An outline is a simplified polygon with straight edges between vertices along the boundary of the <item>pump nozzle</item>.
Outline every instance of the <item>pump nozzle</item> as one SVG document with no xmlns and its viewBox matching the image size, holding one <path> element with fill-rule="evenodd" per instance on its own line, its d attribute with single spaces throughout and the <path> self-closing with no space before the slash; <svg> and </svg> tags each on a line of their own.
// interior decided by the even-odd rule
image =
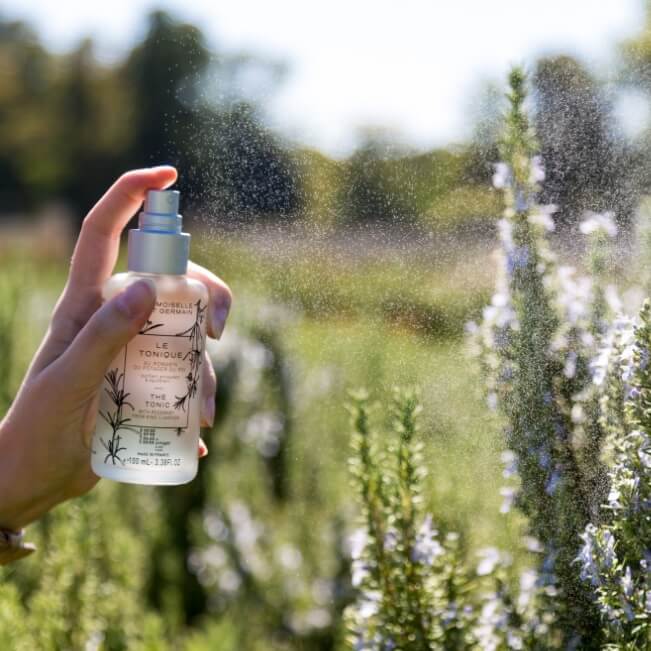
<svg viewBox="0 0 651 651">
<path fill-rule="evenodd" d="M 179 210 L 180 192 L 175 190 L 148 190 L 146 196 L 144 207 L 144 213 L 164 215 L 172 215 L 176 216 Z"/>
<path fill-rule="evenodd" d="M 177 190 L 148 190 L 146 196 L 143 209 L 139 217 L 139 229 L 129 231 L 129 244 L 128 267 L 130 271 L 151 273 L 180 274 L 186 273 L 189 250 L 190 235 L 182 232 L 182 217 L 178 213 L 180 194 Z"/>
</svg>

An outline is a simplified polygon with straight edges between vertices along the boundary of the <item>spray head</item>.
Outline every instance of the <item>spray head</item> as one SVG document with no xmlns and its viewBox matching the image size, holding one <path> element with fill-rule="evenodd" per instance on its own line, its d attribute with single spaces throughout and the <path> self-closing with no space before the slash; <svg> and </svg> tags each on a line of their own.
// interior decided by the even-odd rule
<svg viewBox="0 0 651 651">
<path fill-rule="evenodd" d="M 148 190 L 143 209 L 139 216 L 139 228 L 129 231 L 128 260 L 128 271 L 164 274 L 186 274 L 189 255 L 190 235 L 182 232 L 182 216 L 178 214 L 180 193 L 174 190 Z"/>
<path fill-rule="evenodd" d="M 143 210 L 140 214 L 139 221 L 139 228 L 147 231 L 170 232 L 181 232 L 182 222 L 182 217 L 178 214 L 180 194 L 178 191 L 170 190 L 149 190 L 147 192 Z"/>
<path fill-rule="evenodd" d="M 165 215 L 177 215 L 179 208 L 180 192 L 175 190 L 148 190 L 144 204 L 144 212 L 147 213 Z"/>
</svg>

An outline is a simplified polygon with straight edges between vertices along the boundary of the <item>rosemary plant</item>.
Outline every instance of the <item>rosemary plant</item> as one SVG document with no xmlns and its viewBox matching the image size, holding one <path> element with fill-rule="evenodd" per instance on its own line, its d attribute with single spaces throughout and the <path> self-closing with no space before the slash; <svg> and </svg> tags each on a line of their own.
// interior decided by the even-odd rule
<svg viewBox="0 0 651 651">
<path fill-rule="evenodd" d="M 421 487 L 425 469 L 418 433 L 418 415 L 420 408 L 414 392 L 396 390 L 392 406 L 391 441 L 383 454 L 378 445 L 378 438 L 371 425 L 371 406 L 366 392 L 353 393 L 350 409 L 354 431 L 350 467 L 361 505 L 361 527 L 351 536 L 352 582 L 358 598 L 345 612 L 351 647 L 357 651 L 452 649 L 476 648 L 493 651 L 511 649 L 543 649 L 550 647 L 552 615 L 541 612 L 542 592 L 537 584 L 537 573 L 529 569 L 521 573 L 519 591 L 513 592 L 509 556 L 494 548 L 481 549 L 479 562 L 473 570 L 462 552 L 460 536 L 452 531 L 442 536 L 434 527 L 432 515 L 424 511 Z"/>
<path fill-rule="evenodd" d="M 471 578 L 462 563 L 457 534 L 442 537 L 434 527 L 432 517 L 423 512 L 421 489 L 423 471 L 417 421 L 420 409 L 414 393 L 396 390 L 392 407 L 392 428 L 395 439 L 385 454 L 380 453 L 370 424 L 368 395 L 364 392 L 353 393 L 350 408 L 354 430 L 353 451 L 350 466 L 362 507 L 362 527 L 356 531 L 351 540 L 353 586 L 358 590 L 357 601 L 345 611 L 351 643 L 355 649 L 400 649 L 405 651 L 429 649 L 464 648 L 473 643 L 472 628 L 475 610 L 469 602 Z"/>
<path fill-rule="evenodd" d="M 497 290 L 476 335 L 490 403 L 499 409 L 506 421 L 506 443 L 512 454 L 512 464 L 521 481 L 514 502 L 527 517 L 531 535 L 543 546 L 538 581 L 547 593 L 547 607 L 556 621 L 558 644 L 564 648 L 599 648 L 598 617 L 591 592 L 581 580 L 574 561 L 581 531 L 598 510 L 599 454 L 603 433 L 592 393 L 590 365 L 602 327 L 604 306 L 603 293 L 595 290 L 589 280 L 577 278 L 573 269 L 559 266 L 548 245 L 547 233 L 555 228 L 552 215 L 556 207 L 539 205 L 535 200 L 545 173 L 536 154 L 536 141 L 525 110 L 527 76 L 517 67 L 510 74 L 509 104 L 501 150 L 504 162 L 497 164 L 493 184 L 504 192 L 505 212 L 500 224 L 501 258 Z"/>
<path fill-rule="evenodd" d="M 604 419 L 609 431 L 608 445 L 611 459 L 609 470 L 610 490 L 603 506 L 603 524 L 588 524 L 582 536 L 584 543 L 578 558 L 582 578 L 596 591 L 606 639 L 610 648 L 625 649 L 651 649 L 651 370 L 649 363 L 651 344 L 651 304 L 647 300 L 641 311 L 638 325 L 634 328 L 620 329 L 610 353 L 609 373 L 606 379 L 606 389 L 602 403 Z"/>
</svg>

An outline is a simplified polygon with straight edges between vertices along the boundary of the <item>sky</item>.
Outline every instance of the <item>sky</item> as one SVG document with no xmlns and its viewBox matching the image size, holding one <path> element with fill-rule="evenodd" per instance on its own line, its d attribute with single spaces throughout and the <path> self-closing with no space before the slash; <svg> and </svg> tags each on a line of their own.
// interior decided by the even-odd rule
<svg viewBox="0 0 651 651">
<path fill-rule="evenodd" d="M 202 28 L 212 44 L 233 53 L 244 51 L 289 64 L 289 74 L 279 90 L 262 98 L 269 123 L 288 137 L 336 155 L 349 152 L 364 127 L 384 128 L 408 144 L 421 148 L 458 142 L 469 135 L 473 101 L 483 80 L 502 81 L 510 64 L 531 62 L 538 54 L 569 53 L 580 57 L 602 74 L 613 68 L 616 44 L 636 33 L 645 22 L 642 0 L 326 0 L 158 0 L 116 0 L 80 3 L 75 0 L 5 0 L 1 11 L 5 17 L 28 19 L 36 28 L 47 45 L 57 50 L 67 50 L 86 34 L 97 40 L 100 57 L 114 61 L 144 34 L 146 11 L 162 7 Z M 624 102 L 621 110 L 634 122 L 647 109 L 633 97 Z"/>
</svg>

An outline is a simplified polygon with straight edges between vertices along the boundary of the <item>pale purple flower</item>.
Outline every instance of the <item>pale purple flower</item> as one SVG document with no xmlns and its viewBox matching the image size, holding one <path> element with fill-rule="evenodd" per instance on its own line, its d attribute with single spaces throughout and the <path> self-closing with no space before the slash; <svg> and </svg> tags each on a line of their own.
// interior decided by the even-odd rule
<svg viewBox="0 0 651 651">
<path fill-rule="evenodd" d="M 512 325 L 515 319 L 515 313 L 511 305 L 509 296 L 505 293 L 497 292 L 492 297 L 491 304 L 485 307 L 483 311 L 484 320 L 492 324 L 498 328 L 505 328 Z"/>
<path fill-rule="evenodd" d="M 617 227 L 614 221 L 614 215 L 612 212 L 596 213 L 589 213 L 587 218 L 580 223 L 580 231 L 586 235 L 601 231 L 610 237 L 615 237 L 617 233 Z"/>
<path fill-rule="evenodd" d="M 494 163 L 494 173 L 492 179 L 493 186 L 497 189 L 504 189 L 510 186 L 512 182 L 512 174 L 509 165 L 503 162 Z"/>
<path fill-rule="evenodd" d="M 638 450 L 638 456 L 643 466 L 648 469 L 651 469 L 651 453 L 646 450 L 642 448 Z"/>
<path fill-rule="evenodd" d="M 348 541 L 350 553 L 352 559 L 351 568 L 351 582 L 353 586 L 357 587 L 361 586 L 370 574 L 370 566 L 364 555 L 365 550 L 368 543 L 368 536 L 365 528 L 358 528 L 350 535 Z"/>
<path fill-rule="evenodd" d="M 485 596 L 486 600 L 479 615 L 478 624 L 474 631 L 477 638 L 478 647 L 484 651 L 496 651 L 502 647 L 504 634 L 508 636 L 509 628 L 508 613 L 505 608 L 500 595 L 496 593 L 492 593 Z"/>
<path fill-rule="evenodd" d="M 574 378 L 576 372 L 577 352 L 574 350 L 570 350 L 566 358 L 563 372 L 566 378 L 570 379 Z"/>
<path fill-rule="evenodd" d="M 517 458 L 515 454 L 512 450 L 504 450 L 501 455 L 501 460 L 504 465 L 503 473 L 502 474 L 504 478 L 509 478 L 513 477 L 517 475 Z"/>
<path fill-rule="evenodd" d="M 503 218 L 497 222 L 498 231 L 498 235 L 499 239 L 502 244 L 503 248 L 508 251 L 513 247 L 513 227 L 511 221 L 507 219 Z"/>
<path fill-rule="evenodd" d="M 612 509 L 617 510 L 622 509 L 621 496 L 621 492 L 617 486 L 613 485 L 610 489 L 607 499 L 608 504 Z"/>
<path fill-rule="evenodd" d="M 450 602 L 447 606 L 441 616 L 442 622 L 444 626 L 448 626 L 456 621 L 458 614 L 458 605 L 454 602 Z"/>
<path fill-rule="evenodd" d="M 512 247 L 514 248 L 507 252 L 506 262 L 507 268 L 507 272 L 510 276 L 516 271 L 524 269 L 528 262 L 530 254 L 527 246 Z"/>
<path fill-rule="evenodd" d="M 620 315 L 615 320 L 612 326 L 606 334 L 596 356 L 590 364 L 594 385 L 601 386 L 606 378 L 615 350 L 621 346 L 623 350 L 619 357 L 620 367 L 624 376 L 622 379 L 626 381 L 631 378 L 633 360 L 634 344 L 634 320 Z"/>
<path fill-rule="evenodd" d="M 389 528 L 386 533 L 384 539 L 384 549 L 387 551 L 391 551 L 395 550 L 398 544 L 398 536 L 397 532 L 395 528 Z"/>
<path fill-rule="evenodd" d="M 604 565 L 608 570 L 617 563 L 617 557 L 615 553 L 615 539 L 611 531 L 605 529 L 603 536 L 603 559 Z"/>
<path fill-rule="evenodd" d="M 444 549 L 436 538 L 438 531 L 432 528 L 432 517 L 428 514 L 417 532 L 416 539 L 411 554 L 412 561 L 428 565 L 432 565 L 436 559 L 444 553 Z"/>
<path fill-rule="evenodd" d="M 553 495 L 555 492 L 561 480 L 561 473 L 555 469 L 550 476 L 546 483 L 545 490 L 548 495 Z"/>
<path fill-rule="evenodd" d="M 302 564 L 303 559 L 300 550 L 292 545 L 288 544 L 282 544 L 276 551 L 278 562 L 286 569 L 291 571 L 293 570 L 297 570 Z"/>
<path fill-rule="evenodd" d="M 538 583 L 538 573 L 532 569 L 527 569 L 522 572 L 520 576 L 520 591 L 518 597 L 518 606 L 521 611 L 525 610 L 532 600 L 535 595 Z"/>
<path fill-rule="evenodd" d="M 357 558 L 352 561 L 351 566 L 351 582 L 354 587 L 360 587 L 370 575 L 370 565 L 364 558 Z"/>
<path fill-rule="evenodd" d="M 571 419 L 574 424 L 580 424 L 585 421 L 585 414 L 584 410 L 583 405 L 579 403 L 575 403 L 572 407 L 571 412 Z"/>
<path fill-rule="evenodd" d="M 515 204 L 514 208 L 517 213 L 524 213 L 528 211 L 531 207 L 531 203 L 526 193 L 520 188 L 516 188 L 514 200 L 515 200 Z"/>
<path fill-rule="evenodd" d="M 505 514 L 511 511 L 517 492 L 513 487 L 502 487 L 499 491 L 503 499 L 502 505 L 500 507 L 500 513 Z"/>
<path fill-rule="evenodd" d="M 352 559 L 355 560 L 361 558 L 364 552 L 368 542 L 368 536 L 365 528 L 361 527 L 356 529 L 355 529 L 348 539 L 350 554 Z"/>
<path fill-rule="evenodd" d="M 221 591 L 228 594 L 232 594 L 237 592 L 242 582 L 240 575 L 230 568 L 227 568 L 219 574 L 218 586 Z"/>
<path fill-rule="evenodd" d="M 583 541 L 583 545 L 575 561 L 581 564 L 580 576 L 582 580 L 589 580 L 595 586 L 599 585 L 601 581 L 599 574 L 600 570 L 596 558 L 596 528 L 593 524 L 588 524 L 583 532 L 580 536 Z"/>
<path fill-rule="evenodd" d="M 479 550 L 478 554 L 481 558 L 476 571 L 479 576 L 483 576 L 491 574 L 502 561 L 503 560 L 502 555 L 498 549 L 493 547 L 489 547 Z"/>
<path fill-rule="evenodd" d="M 470 336 L 473 336 L 478 334 L 480 330 L 480 327 L 475 321 L 471 320 L 465 323 L 464 326 L 465 333 Z"/>
<path fill-rule="evenodd" d="M 542 210 L 538 210 L 531 214 L 528 218 L 529 223 L 533 225 L 541 226 L 545 231 L 550 232 L 555 231 L 555 223 L 550 213 Z"/>
<path fill-rule="evenodd" d="M 262 456 L 269 458 L 276 455 L 280 446 L 280 442 L 284 434 L 284 430 L 285 424 L 284 417 L 281 413 L 273 411 L 262 411 L 253 415 L 247 422 L 240 436 L 245 442 L 254 444 Z"/>
<path fill-rule="evenodd" d="M 369 591 L 371 590 L 363 592 L 357 606 L 357 612 L 362 619 L 369 619 L 378 613 L 382 594 L 378 591 Z"/>
<path fill-rule="evenodd" d="M 534 452 L 537 458 L 539 466 L 543 469 L 548 469 L 551 463 L 551 456 L 549 452 L 546 448 L 541 447 Z"/>
<path fill-rule="evenodd" d="M 265 535 L 265 527 L 253 517 L 247 505 L 240 501 L 233 501 L 228 508 L 228 513 L 231 524 L 231 531 L 233 542 L 239 553 L 244 567 L 258 578 L 265 579 L 269 576 L 271 570 L 269 565 L 261 555 L 259 541 Z"/>
<path fill-rule="evenodd" d="M 590 278 L 584 277 L 576 277 L 576 270 L 570 266 L 559 266 L 557 275 L 559 283 L 558 301 L 560 306 L 564 313 L 569 325 L 578 325 L 581 319 L 585 319 L 589 316 L 592 294 L 592 282 Z"/>
<path fill-rule="evenodd" d="M 529 181 L 533 184 L 541 183 L 545 178 L 545 173 L 542 158 L 539 154 L 532 157 L 530 164 L 530 176 Z"/>
<path fill-rule="evenodd" d="M 533 536 L 523 536 L 523 542 L 525 547 L 529 552 L 536 553 L 542 553 L 545 549 L 538 539 Z"/>
<path fill-rule="evenodd" d="M 631 568 L 627 565 L 625 570 L 624 575 L 621 579 L 621 586 L 624 594 L 628 599 L 632 596 L 634 589 L 634 585 L 631 572 Z"/>
<path fill-rule="evenodd" d="M 610 348 L 602 348 L 597 355 L 590 363 L 590 369 L 592 373 L 592 381 L 597 386 L 602 386 L 607 374 L 610 351 Z"/>
<path fill-rule="evenodd" d="M 322 629 L 328 627 L 332 621 L 332 617 L 329 611 L 325 608 L 313 608 L 305 613 L 303 619 L 305 624 L 304 629 L 309 631 L 311 629 Z"/>
<path fill-rule="evenodd" d="M 492 392 L 487 395 L 487 396 L 486 400 L 488 408 L 492 411 L 496 411 L 498 404 L 498 398 L 496 393 Z"/>
</svg>

